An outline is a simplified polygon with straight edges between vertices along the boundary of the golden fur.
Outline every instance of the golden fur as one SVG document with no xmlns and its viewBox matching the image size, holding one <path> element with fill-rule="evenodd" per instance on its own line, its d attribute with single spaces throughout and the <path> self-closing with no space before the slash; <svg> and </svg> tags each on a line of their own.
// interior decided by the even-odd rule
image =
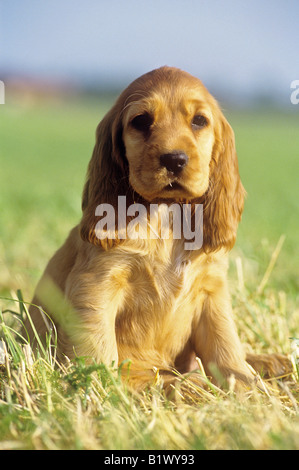
<svg viewBox="0 0 299 470">
<path fill-rule="evenodd" d="M 227 280 L 228 252 L 234 245 L 238 223 L 243 209 L 244 190 L 240 180 L 233 131 L 223 115 L 216 101 L 197 78 L 175 68 L 164 67 L 148 73 L 135 80 L 120 96 L 116 103 L 100 123 L 83 193 L 83 216 L 80 224 L 72 230 L 67 240 L 50 261 L 38 286 L 33 304 L 42 306 L 56 324 L 58 332 L 58 345 L 61 356 L 85 355 L 99 362 L 119 364 L 127 359 L 131 361 L 129 381 L 136 389 L 141 389 L 154 381 L 155 371 L 159 370 L 166 387 L 174 380 L 173 369 L 184 373 L 196 368 L 195 356 L 199 357 L 208 375 L 217 383 L 220 376 L 225 380 L 234 375 L 238 384 L 252 384 L 255 376 L 248 365 L 234 325 Z M 148 209 L 150 203 L 163 204 L 180 203 L 203 204 L 203 244 L 200 250 L 185 250 L 183 239 L 121 239 L 97 239 L 95 229 L 98 219 L 94 211 L 99 204 L 107 203 L 116 208 L 118 198 L 126 195 L 127 205 L 137 202 L 144 204 Z M 279 355 L 251 356 L 246 359 L 252 366 L 269 374 L 281 374 L 287 366 L 287 359 Z M 161 155 L 180 153 L 188 157 L 177 174 L 161 164 Z M 47 328 L 39 309 L 33 306 L 30 311 L 39 334 L 45 337 Z M 54 294 L 55 290 L 62 294 L 58 301 Z M 27 329 L 33 335 L 28 322 Z"/>
</svg>

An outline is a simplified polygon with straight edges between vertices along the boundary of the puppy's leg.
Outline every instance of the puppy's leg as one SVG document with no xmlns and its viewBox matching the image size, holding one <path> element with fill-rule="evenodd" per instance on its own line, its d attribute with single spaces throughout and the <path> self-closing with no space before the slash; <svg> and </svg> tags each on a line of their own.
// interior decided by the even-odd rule
<svg viewBox="0 0 299 470">
<path fill-rule="evenodd" d="M 293 371 L 292 363 L 287 356 L 280 354 L 246 354 L 246 360 L 261 376 L 261 377 L 266 379 L 278 377 L 285 377 L 291 374 Z"/>
<path fill-rule="evenodd" d="M 179 374 L 175 369 L 167 368 L 169 369 L 158 368 L 154 367 L 150 368 L 148 363 L 144 362 L 138 363 L 134 362 L 129 366 L 125 365 L 121 368 L 123 384 L 124 383 L 131 389 L 138 392 L 158 387 L 159 389 L 164 391 L 165 396 L 169 399 L 177 401 L 177 399 L 186 401 L 191 400 L 199 396 L 201 392 L 208 389 L 206 380 L 201 375 L 197 373 Z"/>
<path fill-rule="evenodd" d="M 246 362 L 245 357 L 235 326 L 232 316 L 231 305 L 228 290 L 224 284 L 212 293 L 208 294 L 204 303 L 202 312 L 194 333 L 193 338 L 196 354 L 199 356 L 208 375 L 212 376 L 214 381 L 219 385 L 223 385 L 229 377 L 233 375 L 237 382 L 237 387 L 243 388 L 245 384 L 251 386 L 254 382 L 254 376 Z"/>
<path fill-rule="evenodd" d="M 63 330 L 58 338 L 58 345 L 61 353 L 71 358 L 75 356 L 84 356 L 88 362 L 95 361 L 99 363 L 104 363 L 109 366 L 111 365 L 118 366 L 118 354 L 115 333 L 115 319 L 117 308 L 113 305 L 111 300 L 111 305 L 106 308 L 106 304 L 100 305 L 94 309 L 76 309 L 72 314 L 71 321 L 67 326 L 65 320 Z"/>
<path fill-rule="evenodd" d="M 115 329 L 115 321 L 117 313 L 121 308 L 124 302 L 126 283 L 120 285 L 113 282 L 108 278 L 100 278 L 94 274 L 94 277 L 84 273 L 74 279 L 70 279 L 68 288 L 66 293 L 73 310 L 70 316 L 70 321 L 63 320 L 63 329 L 66 334 L 67 340 L 62 346 L 67 355 L 87 356 L 99 362 L 109 365 L 113 362 L 116 367 L 118 364 L 118 353 Z"/>
<path fill-rule="evenodd" d="M 61 360 L 65 356 L 72 358 L 76 356 L 84 356 L 98 362 L 103 362 L 108 365 L 118 365 L 118 355 L 115 331 L 115 320 L 117 312 L 123 301 L 125 288 L 114 283 L 108 278 L 92 273 L 82 273 L 74 272 L 69 276 L 65 294 L 60 290 L 52 279 L 44 276 L 37 289 L 36 300 L 37 305 L 42 305 L 44 311 L 50 314 L 58 332 L 58 356 Z M 32 319 L 39 333 L 45 335 L 46 328 L 39 310 L 35 308 L 31 310 Z M 30 325 L 28 321 L 26 326 L 28 330 Z M 29 330 L 30 335 L 33 340 L 34 336 Z"/>
</svg>

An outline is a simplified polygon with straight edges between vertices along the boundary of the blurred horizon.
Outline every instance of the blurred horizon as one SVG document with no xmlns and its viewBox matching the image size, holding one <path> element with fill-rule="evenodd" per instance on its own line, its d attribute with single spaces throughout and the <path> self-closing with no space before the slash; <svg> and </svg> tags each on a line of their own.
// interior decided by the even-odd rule
<svg viewBox="0 0 299 470">
<path fill-rule="evenodd" d="M 27 87 L 41 91 L 55 91 L 113 92 L 117 92 L 143 73 L 163 65 L 175 66 L 197 76 L 217 98 L 235 106 L 281 106 L 291 110 L 295 108 L 290 102 L 291 82 L 299 78 L 298 61 L 295 56 L 299 37 L 298 19 L 299 15 L 299 3 L 295 0 L 287 0 L 282 3 L 277 0 L 252 1 L 222 0 L 154 0 L 147 2 L 132 0 L 62 0 L 45 0 L 41 3 L 37 0 L 0 0 L 0 77 L 7 89 Z"/>
</svg>

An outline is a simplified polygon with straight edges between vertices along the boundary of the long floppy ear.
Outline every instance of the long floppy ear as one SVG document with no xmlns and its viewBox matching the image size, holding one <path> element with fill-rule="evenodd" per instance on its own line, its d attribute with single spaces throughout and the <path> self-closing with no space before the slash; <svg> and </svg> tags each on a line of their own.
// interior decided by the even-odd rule
<svg viewBox="0 0 299 470">
<path fill-rule="evenodd" d="M 208 252 L 217 250 L 224 246 L 227 249 L 231 249 L 235 242 L 238 224 L 240 220 L 244 204 L 245 191 L 241 182 L 240 178 L 233 130 L 219 110 L 218 123 L 218 128 L 216 131 L 216 139 L 210 164 L 210 181 L 208 190 L 204 198 L 203 227 L 203 247 L 204 251 Z"/>
<path fill-rule="evenodd" d="M 122 138 L 121 107 L 118 101 L 100 123 L 97 128 L 96 135 L 96 141 L 92 156 L 88 168 L 86 181 L 83 192 L 82 201 L 82 206 L 83 214 L 80 226 L 80 233 L 83 240 L 93 244 L 101 246 L 106 249 L 119 243 L 117 230 L 118 224 L 117 220 L 118 208 L 118 196 L 128 196 L 129 191 L 128 164 L 125 155 L 125 150 Z M 96 228 L 99 219 L 96 215 L 104 215 L 96 211 L 96 207 L 107 203 L 115 214 L 114 227 L 114 235 L 107 232 L 107 237 L 99 238 Z"/>
</svg>

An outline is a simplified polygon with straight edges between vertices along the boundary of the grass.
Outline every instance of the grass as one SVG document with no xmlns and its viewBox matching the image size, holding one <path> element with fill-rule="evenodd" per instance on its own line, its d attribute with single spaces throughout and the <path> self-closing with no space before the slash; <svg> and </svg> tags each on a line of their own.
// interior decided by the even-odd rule
<svg viewBox="0 0 299 470">
<path fill-rule="evenodd" d="M 133 394 L 121 383 L 118 370 L 109 369 L 102 364 L 86 365 L 82 357 L 64 366 L 55 363 L 55 348 L 46 347 L 43 351 L 34 353 L 28 344 L 21 345 L 16 339 L 15 330 L 8 325 L 4 317 L 12 315 L 19 320 L 28 311 L 19 294 L 19 298 L 14 304 L 19 307 L 17 311 L 5 311 L 1 315 L 3 362 L 1 369 L 0 394 L 0 449 L 64 449 L 147 450 L 260 449 L 299 449 L 299 398 L 298 379 L 295 375 L 284 382 L 269 383 L 269 393 L 253 392 L 243 400 L 239 400 L 232 391 L 223 392 L 215 388 L 207 392 L 196 389 L 192 401 L 172 403 L 165 398 L 158 384 L 152 391 L 139 395 Z M 253 343 L 258 341 L 270 348 L 275 341 L 277 350 L 286 344 L 285 334 L 288 330 L 273 297 L 271 305 L 264 299 L 245 299 L 241 293 L 238 304 L 243 313 L 243 326 L 253 335 Z M 274 326 L 279 319 L 279 328 Z M 250 340 L 250 334 L 247 337 L 247 345 Z"/>
<path fill-rule="evenodd" d="M 37 353 L 18 335 L 19 325 L 25 314 L 35 286 L 48 259 L 80 217 L 80 199 L 86 168 L 93 147 L 95 126 L 109 105 L 105 100 L 99 105 L 82 101 L 48 103 L 42 102 L 29 106 L 16 104 L 6 99 L 8 103 L 0 108 L 2 122 L 0 129 L 1 153 L 0 296 L 0 336 L 3 340 L 0 349 L 0 449 L 101 449 L 156 450 L 167 449 L 190 450 L 213 449 L 299 449 L 299 382 L 295 367 L 293 377 L 269 383 L 269 393 L 254 392 L 240 401 L 232 391 L 224 392 L 214 389 L 204 393 L 197 389 L 191 402 L 180 401 L 175 404 L 165 398 L 158 384 L 151 392 L 136 396 L 121 384 L 118 370 L 109 369 L 101 364 L 86 365 L 83 358 L 63 366 L 56 364 L 55 348 L 48 347 Z M 299 147 L 298 116 L 279 113 L 231 112 L 227 115 L 235 131 L 242 179 L 249 194 L 237 242 L 231 257 L 230 275 L 234 314 L 241 339 L 248 351 L 293 353 L 299 333 L 297 234 L 299 228 L 296 168 Z"/>
</svg>

